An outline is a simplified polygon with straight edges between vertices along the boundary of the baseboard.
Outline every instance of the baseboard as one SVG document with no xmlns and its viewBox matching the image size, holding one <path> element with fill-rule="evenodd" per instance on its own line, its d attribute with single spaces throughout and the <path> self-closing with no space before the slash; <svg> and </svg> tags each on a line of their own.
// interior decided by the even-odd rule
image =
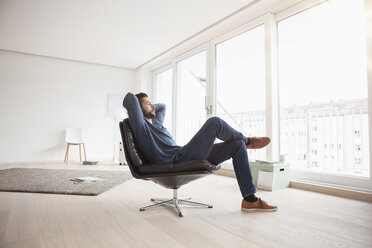
<svg viewBox="0 0 372 248">
<path fill-rule="evenodd" d="M 372 202 L 372 192 L 368 192 L 359 190 L 349 189 L 333 186 L 327 185 L 323 185 L 314 183 L 298 181 L 291 180 L 290 187 L 293 188 L 304 190 L 321 193 L 352 199 L 361 201 Z M 236 178 L 234 170 L 227 170 L 221 169 L 214 172 L 214 174 Z"/>
<path fill-rule="evenodd" d="M 372 193 L 370 192 L 355 190 L 337 187 L 333 186 L 316 184 L 316 183 L 303 182 L 299 181 L 291 181 L 290 183 L 290 187 L 293 188 L 304 190 L 332 195 L 343 197 L 351 199 L 369 202 L 372 202 Z"/>
<path fill-rule="evenodd" d="M 214 175 L 215 174 L 223 176 L 226 176 L 235 178 L 236 176 L 234 171 L 233 170 L 229 170 L 221 169 L 220 170 L 214 171 Z"/>
</svg>

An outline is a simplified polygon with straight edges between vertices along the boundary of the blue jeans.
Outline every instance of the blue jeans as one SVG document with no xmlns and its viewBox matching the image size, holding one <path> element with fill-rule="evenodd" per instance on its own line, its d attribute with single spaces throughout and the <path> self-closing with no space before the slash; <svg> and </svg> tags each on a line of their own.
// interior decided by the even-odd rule
<svg viewBox="0 0 372 248">
<path fill-rule="evenodd" d="M 234 169 L 241 193 L 243 197 L 250 195 L 256 192 L 256 189 L 253 183 L 246 147 L 246 137 L 242 134 L 231 127 L 223 120 L 217 117 L 213 117 L 208 119 L 199 131 L 195 135 L 185 146 L 181 147 L 173 163 L 178 163 L 187 161 L 200 159 L 209 161 L 213 164 L 218 164 L 232 158 Z M 223 142 L 214 144 L 216 138 L 222 140 Z"/>
</svg>

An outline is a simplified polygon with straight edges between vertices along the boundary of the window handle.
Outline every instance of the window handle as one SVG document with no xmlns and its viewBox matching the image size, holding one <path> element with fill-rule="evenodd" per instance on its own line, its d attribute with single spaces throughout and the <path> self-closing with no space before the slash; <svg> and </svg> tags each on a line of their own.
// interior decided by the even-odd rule
<svg viewBox="0 0 372 248">
<path fill-rule="evenodd" d="M 212 105 L 210 105 L 206 108 L 207 110 L 207 114 L 209 114 L 207 115 L 212 114 Z"/>
<path fill-rule="evenodd" d="M 212 114 L 212 105 L 206 105 L 208 104 L 207 101 L 207 96 L 205 96 L 205 108 L 207 112 L 207 115 Z"/>
</svg>

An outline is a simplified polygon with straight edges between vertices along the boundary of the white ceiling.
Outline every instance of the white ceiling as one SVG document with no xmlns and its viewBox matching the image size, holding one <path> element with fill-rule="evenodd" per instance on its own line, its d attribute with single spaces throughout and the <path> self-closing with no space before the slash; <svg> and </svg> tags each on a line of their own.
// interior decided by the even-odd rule
<svg viewBox="0 0 372 248">
<path fill-rule="evenodd" d="M 61 0 L 0 0 L 0 49 L 53 57 L 122 67 L 134 69 L 211 25 L 252 2 L 254 0 Z"/>
</svg>

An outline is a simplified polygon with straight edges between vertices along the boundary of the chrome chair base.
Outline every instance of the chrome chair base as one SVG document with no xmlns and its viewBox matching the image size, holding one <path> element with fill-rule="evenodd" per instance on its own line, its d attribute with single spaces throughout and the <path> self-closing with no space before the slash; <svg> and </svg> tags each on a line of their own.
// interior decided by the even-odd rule
<svg viewBox="0 0 372 248">
<path fill-rule="evenodd" d="M 153 198 L 150 200 L 156 202 L 156 203 L 139 209 L 140 211 L 144 211 L 147 209 L 159 206 L 172 206 L 177 210 L 179 217 L 183 217 L 182 210 L 181 212 L 180 205 L 203 206 L 209 208 L 213 208 L 213 206 L 208 204 L 201 203 L 192 201 L 190 201 L 191 197 L 178 198 L 177 193 L 177 189 L 174 189 L 174 197 L 170 199 L 166 198 Z"/>
</svg>

